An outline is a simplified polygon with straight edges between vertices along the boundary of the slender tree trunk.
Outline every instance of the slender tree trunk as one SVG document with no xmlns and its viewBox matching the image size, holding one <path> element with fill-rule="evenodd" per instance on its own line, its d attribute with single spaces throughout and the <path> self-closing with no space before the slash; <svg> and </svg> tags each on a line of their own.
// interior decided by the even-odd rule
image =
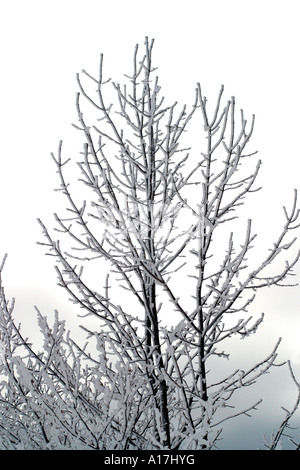
<svg viewBox="0 0 300 470">
<path fill-rule="evenodd" d="M 162 356 L 160 336 L 159 335 L 159 324 L 156 297 L 156 286 L 155 282 L 151 276 L 146 274 L 146 303 L 147 307 L 146 330 L 146 342 L 150 355 L 151 367 L 152 371 L 150 372 L 151 382 L 154 387 L 156 405 L 160 413 L 164 438 L 162 444 L 169 449 L 171 445 L 170 438 L 170 430 L 168 406 L 167 386 L 166 381 L 162 376 L 164 367 Z M 156 256 L 155 249 L 155 220 L 153 212 L 155 193 L 154 189 L 155 183 L 155 156 L 153 140 L 153 134 L 151 128 L 151 146 L 150 155 L 148 183 L 147 191 L 148 195 L 148 222 L 147 241 L 148 255 L 150 259 L 150 264 L 155 263 Z"/>
<path fill-rule="evenodd" d="M 163 431 L 164 433 L 164 440 L 162 443 L 165 447 L 170 448 L 171 444 L 170 439 L 170 428 L 168 406 L 167 386 L 166 381 L 162 376 L 164 366 L 159 335 L 158 315 L 156 305 L 156 285 L 152 280 L 148 279 L 149 284 L 146 292 L 148 309 L 146 325 L 146 344 L 150 355 L 149 362 L 149 376 L 154 395 L 156 406 L 160 413 Z"/>
</svg>

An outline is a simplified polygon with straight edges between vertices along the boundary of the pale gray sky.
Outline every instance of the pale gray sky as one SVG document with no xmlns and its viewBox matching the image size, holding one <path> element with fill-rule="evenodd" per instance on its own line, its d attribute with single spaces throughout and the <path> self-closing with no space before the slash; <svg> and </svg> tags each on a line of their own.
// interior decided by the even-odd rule
<svg viewBox="0 0 300 470">
<path fill-rule="evenodd" d="M 123 74 L 131 71 L 133 49 L 137 42 L 142 45 L 146 35 L 156 40 L 154 56 L 164 93 L 168 101 L 192 102 L 196 81 L 201 82 L 205 95 L 214 100 L 221 84 L 225 84 L 225 97 L 236 96 L 237 107 L 242 107 L 248 116 L 256 114 L 256 128 L 253 140 L 263 162 L 259 181 L 263 188 L 258 199 L 254 217 L 255 231 L 259 234 L 262 245 L 272 242 L 282 221 L 281 205 L 291 203 L 293 187 L 299 188 L 299 131 L 300 89 L 299 48 L 300 40 L 298 0 L 187 0 L 183 1 L 173 0 L 128 0 L 124 1 L 78 0 L 13 0 L 1 3 L 0 12 L 1 75 L 0 98 L 0 153 L 1 163 L 0 182 L 1 210 L 0 255 L 9 252 L 4 280 L 9 294 L 17 296 L 17 310 L 22 313 L 25 321 L 34 304 L 42 305 L 46 314 L 65 305 L 55 285 L 55 276 L 50 263 L 36 243 L 41 237 L 36 217 L 49 221 L 54 210 L 55 198 L 52 188 L 56 185 L 55 170 L 49 156 L 51 151 L 56 151 L 59 139 L 63 139 L 70 150 L 75 136 L 70 124 L 76 120 L 75 102 L 76 84 L 75 75 L 84 68 L 92 73 L 97 73 L 99 53 L 103 52 L 105 73 L 120 81 Z M 300 288 L 265 295 L 261 302 L 267 317 L 263 331 L 258 341 L 263 346 L 266 336 L 272 341 L 279 335 L 285 336 L 284 355 L 293 356 L 295 365 L 300 364 L 300 323 L 299 300 Z M 300 279 L 300 267 L 296 271 Z"/>
</svg>

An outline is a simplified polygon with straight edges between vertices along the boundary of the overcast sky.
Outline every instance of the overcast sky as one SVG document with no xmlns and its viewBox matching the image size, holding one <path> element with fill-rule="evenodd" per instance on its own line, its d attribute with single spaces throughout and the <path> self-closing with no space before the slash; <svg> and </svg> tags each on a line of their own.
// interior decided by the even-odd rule
<svg viewBox="0 0 300 470">
<path fill-rule="evenodd" d="M 25 321 L 34 304 L 41 304 L 46 312 L 64 304 L 55 286 L 55 276 L 50 263 L 36 242 L 42 238 L 36 219 L 51 220 L 55 196 L 52 190 L 56 184 L 55 171 L 49 153 L 55 151 L 61 138 L 70 146 L 74 133 L 70 124 L 76 120 L 75 97 L 77 89 L 75 75 L 83 69 L 97 74 L 100 53 L 104 53 L 105 74 L 119 81 L 123 74 L 131 71 L 133 50 L 136 43 L 143 44 L 144 37 L 155 38 L 154 57 L 166 98 L 170 102 L 192 103 L 196 82 L 200 82 L 206 96 L 213 100 L 218 93 L 220 85 L 224 84 L 226 97 L 236 96 L 237 107 L 242 107 L 247 116 L 256 115 L 255 145 L 263 162 L 259 183 L 263 186 L 257 208 L 255 229 L 263 243 L 272 242 L 277 229 L 283 220 L 281 206 L 292 202 L 293 187 L 300 189 L 299 178 L 300 80 L 299 53 L 300 37 L 298 0 L 184 0 L 125 0 L 83 0 L 12 0 L 1 3 L 0 12 L 1 75 L 0 98 L 0 152 L 1 161 L 0 184 L 1 206 L 0 255 L 9 254 L 4 279 L 9 294 L 17 296 L 17 306 Z M 299 299 L 300 288 L 264 297 L 262 307 L 266 314 L 273 315 L 263 332 L 273 339 L 282 334 L 285 338 L 284 353 L 292 356 L 296 367 L 300 362 L 300 324 Z M 299 266 L 296 272 L 300 276 Z"/>
</svg>

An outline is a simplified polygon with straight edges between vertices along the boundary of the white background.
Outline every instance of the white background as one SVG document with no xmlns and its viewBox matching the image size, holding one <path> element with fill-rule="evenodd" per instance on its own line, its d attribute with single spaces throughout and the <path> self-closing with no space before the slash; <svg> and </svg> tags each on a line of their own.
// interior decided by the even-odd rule
<svg viewBox="0 0 300 470">
<path fill-rule="evenodd" d="M 167 102 L 193 103 L 195 83 L 200 81 L 205 95 L 214 100 L 222 83 L 225 87 L 225 97 L 236 96 L 237 107 L 242 107 L 247 116 L 256 115 L 255 146 L 263 163 L 258 183 L 264 187 L 257 198 L 251 216 L 263 247 L 273 242 L 283 220 L 281 206 L 292 202 L 293 188 L 300 188 L 299 180 L 300 80 L 299 57 L 300 36 L 298 0 L 208 0 L 150 0 L 109 0 L 51 0 L 11 0 L 0 5 L 0 169 L 1 226 L 0 233 L 0 257 L 5 253 L 9 254 L 4 276 L 7 292 L 17 298 L 16 314 L 31 332 L 33 305 L 38 304 L 47 316 L 54 308 L 67 309 L 67 303 L 55 284 L 56 280 L 50 261 L 35 241 L 42 239 L 37 217 L 47 222 L 52 221 L 51 214 L 58 209 L 53 189 L 57 183 L 49 152 L 55 152 L 61 138 L 70 150 L 75 136 L 70 124 L 76 120 L 75 97 L 77 89 L 75 75 L 83 69 L 97 75 L 99 55 L 103 51 L 106 75 L 120 82 L 123 73 L 130 73 L 134 47 L 137 42 L 143 45 L 144 37 L 155 38 L 154 57 Z M 291 357 L 300 377 L 300 333 L 299 287 L 265 294 L 260 308 L 266 313 L 266 321 L 255 347 L 264 351 L 264 345 L 283 335 L 282 358 Z M 294 396 L 293 390 L 271 378 L 272 392 L 267 388 L 267 401 L 288 405 Z M 274 388 L 279 390 L 279 399 L 274 399 Z M 295 271 L 300 279 L 299 265 Z"/>
</svg>

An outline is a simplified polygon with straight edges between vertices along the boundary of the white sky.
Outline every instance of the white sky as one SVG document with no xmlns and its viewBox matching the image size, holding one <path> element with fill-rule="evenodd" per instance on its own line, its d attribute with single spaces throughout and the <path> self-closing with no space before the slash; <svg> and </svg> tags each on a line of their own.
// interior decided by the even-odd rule
<svg viewBox="0 0 300 470">
<path fill-rule="evenodd" d="M 56 185 L 55 170 L 50 158 L 50 152 L 57 150 L 58 140 L 63 139 L 69 146 L 73 135 L 70 124 L 76 120 L 75 102 L 76 84 L 75 75 L 84 68 L 92 73 L 97 71 L 99 54 L 103 51 L 106 74 L 120 80 L 123 74 L 131 71 L 133 49 L 137 42 L 142 45 L 146 35 L 156 40 L 154 54 L 166 100 L 192 103 L 195 84 L 199 80 L 207 97 L 214 100 L 221 84 L 225 84 L 225 97 L 235 95 L 238 108 L 242 106 L 247 116 L 256 115 L 256 129 L 253 140 L 263 162 L 259 183 L 264 186 L 257 207 L 255 231 L 265 240 L 272 242 L 281 221 L 281 205 L 291 203 L 293 187 L 300 189 L 299 178 L 300 80 L 299 53 L 300 37 L 298 0 L 187 0 L 183 1 L 173 0 L 105 0 L 42 0 L 11 0 L 0 4 L 0 45 L 1 55 L 0 70 L 0 155 L 1 161 L 0 184 L 1 210 L 0 254 L 9 253 L 4 279 L 9 294 L 17 296 L 18 305 L 28 311 L 37 303 L 52 311 L 56 306 L 56 295 L 55 276 L 50 263 L 36 243 L 41 237 L 36 217 L 51 221 L 55 198 L 52 188 Z M 276 320 L 271 320 L 271 334 L 277 337 L 279 333 L 287 336 L 286 347 L 297 358 L 300 318 L 299 299 L 300 288 L 278 293 L 275 299 L 267 298 L 263 306 L 264 311 L 273 310 Z M 284 322 L 277 322 L 282 310 L 284 315 Z"/>
</svg>

